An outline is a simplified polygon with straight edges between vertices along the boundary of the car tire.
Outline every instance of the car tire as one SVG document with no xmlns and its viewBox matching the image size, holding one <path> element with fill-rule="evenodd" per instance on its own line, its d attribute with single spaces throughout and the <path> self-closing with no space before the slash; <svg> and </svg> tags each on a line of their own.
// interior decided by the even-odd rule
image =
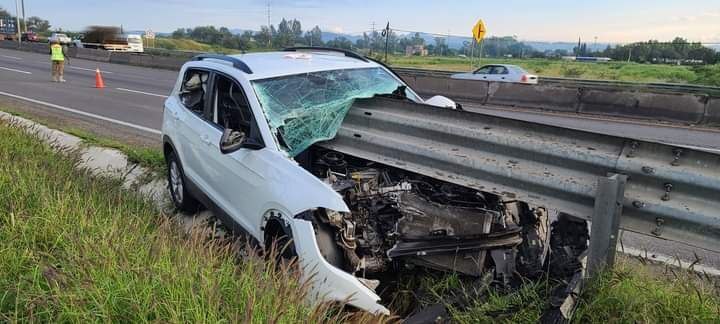
<svg viewBox="0 0 720 324">
<path fill-rule="evenodd" d="M 193 212 L 197 211 L 199 205 L 197 200 L 191 195 L 186 184 L 186 180 L 182 166 L 179 159 L 174 152 L 169 152 L 166 157 L 167 166 L 168 170 L 167 174 L 168 178 L 168 187 L 173 204 L 178 210 L 185 212 Z"/>
</svg>

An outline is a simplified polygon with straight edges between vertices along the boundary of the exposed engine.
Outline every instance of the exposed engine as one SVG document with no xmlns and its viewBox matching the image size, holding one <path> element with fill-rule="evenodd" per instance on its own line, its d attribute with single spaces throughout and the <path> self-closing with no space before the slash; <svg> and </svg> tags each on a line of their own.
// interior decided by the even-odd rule
<svg viewBox="0 0 720 324">
<path fill-rule="evenodd" d="M 411 265 L 478 276 L 494 266 L 496 279 L 507 284 L 517 271 L 516 260 L 520 262 L 519 270 L 531 273 L 543 264 L 545 242 L 538 232 L 546 212 L 542 209 L 529 209 L 526 205 L 515 202 L 502 202 L 499 197 L 380 164 L 344 155 L 338 152 L 313 148 L 299 162 L 316 176 L 331 185 L 335 191 L 342 195 L 352 213 L 345 213 L 323 210 L 315 211 L 315 221 L 318 241 L 322 253 L 329 262 L 360 277 Z"/>
</svg>

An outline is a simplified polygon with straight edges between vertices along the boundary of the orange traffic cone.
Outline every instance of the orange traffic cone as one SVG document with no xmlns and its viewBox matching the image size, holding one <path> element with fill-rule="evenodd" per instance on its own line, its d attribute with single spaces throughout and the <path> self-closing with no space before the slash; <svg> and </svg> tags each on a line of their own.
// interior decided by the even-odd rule
<svg viewBox="0 0 720 324">
<path fill-rule="evenodd" d="M 105 85 L 102 77 L 101 72 L 99 68 L 97 68 L 96 71 L 96 81 L 95 88 L 105 88 Z"/>
</svg>

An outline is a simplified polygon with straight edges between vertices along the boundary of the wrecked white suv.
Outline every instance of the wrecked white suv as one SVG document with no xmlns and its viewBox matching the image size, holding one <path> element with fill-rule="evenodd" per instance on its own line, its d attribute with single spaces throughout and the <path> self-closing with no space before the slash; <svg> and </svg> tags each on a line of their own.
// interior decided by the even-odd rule
<svg viewBox="0 0 720 324">
<path fill-rule="evenodd" d="M 290 237 L 305 277 L 313 279 L 313 295 L 327 300 L 348 301 L 350 305 L 375 313 L 388 313 L 375 290 L 380 282 L 378 274 L 415 266 L 476 276 L 484 272 L 491 256 L 495 261 L 497 275 L 511 276 L 515 266 L 502 260 L 515 259 L 514 248 L 522 242 L 519 214 L 535 216 L 542 213 L 502 202 L 495 196 L 323 148 L 315 144 L 333 139 L 354 102 L 365 98 L 382 97 L 455 109 L 455 103 L 442 96 L 425 101 L 384 65 L 351 52 L 312 48 L 294 48 L 282 52 L 260 53 L 230 56 L 201 55 L 183 65 L 172 93 L 165 103 L 162 131 L 172 199 L 178 209 L 192 210 L 199 202 L 211 209 L 227 224 L 265 245 L 280 237 Z"/>
</svg>

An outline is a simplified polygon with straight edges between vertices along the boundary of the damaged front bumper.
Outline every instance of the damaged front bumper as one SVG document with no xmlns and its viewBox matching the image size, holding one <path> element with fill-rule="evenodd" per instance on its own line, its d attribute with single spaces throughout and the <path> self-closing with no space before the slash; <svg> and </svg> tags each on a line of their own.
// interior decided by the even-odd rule
<svg viewBox="0 0 720 324">
<path fill-rule="evenodd" d="M 332 301 L 345 302 L 350 305 L 374 314 L 390 314 L 389 310 L 380 303 L 381 298 L 372 290 L 363 284 L 360 279 L 334 266 L 325 260 L 320 251 L 312 222 L 301 219 L 293 219 L 291 223 L 294 238 L 294 242 L 301 268 L 303 282 L 310 282 L 310 291 L 308 298 L 313 302 L 324 301 Z"/>
</svg>

